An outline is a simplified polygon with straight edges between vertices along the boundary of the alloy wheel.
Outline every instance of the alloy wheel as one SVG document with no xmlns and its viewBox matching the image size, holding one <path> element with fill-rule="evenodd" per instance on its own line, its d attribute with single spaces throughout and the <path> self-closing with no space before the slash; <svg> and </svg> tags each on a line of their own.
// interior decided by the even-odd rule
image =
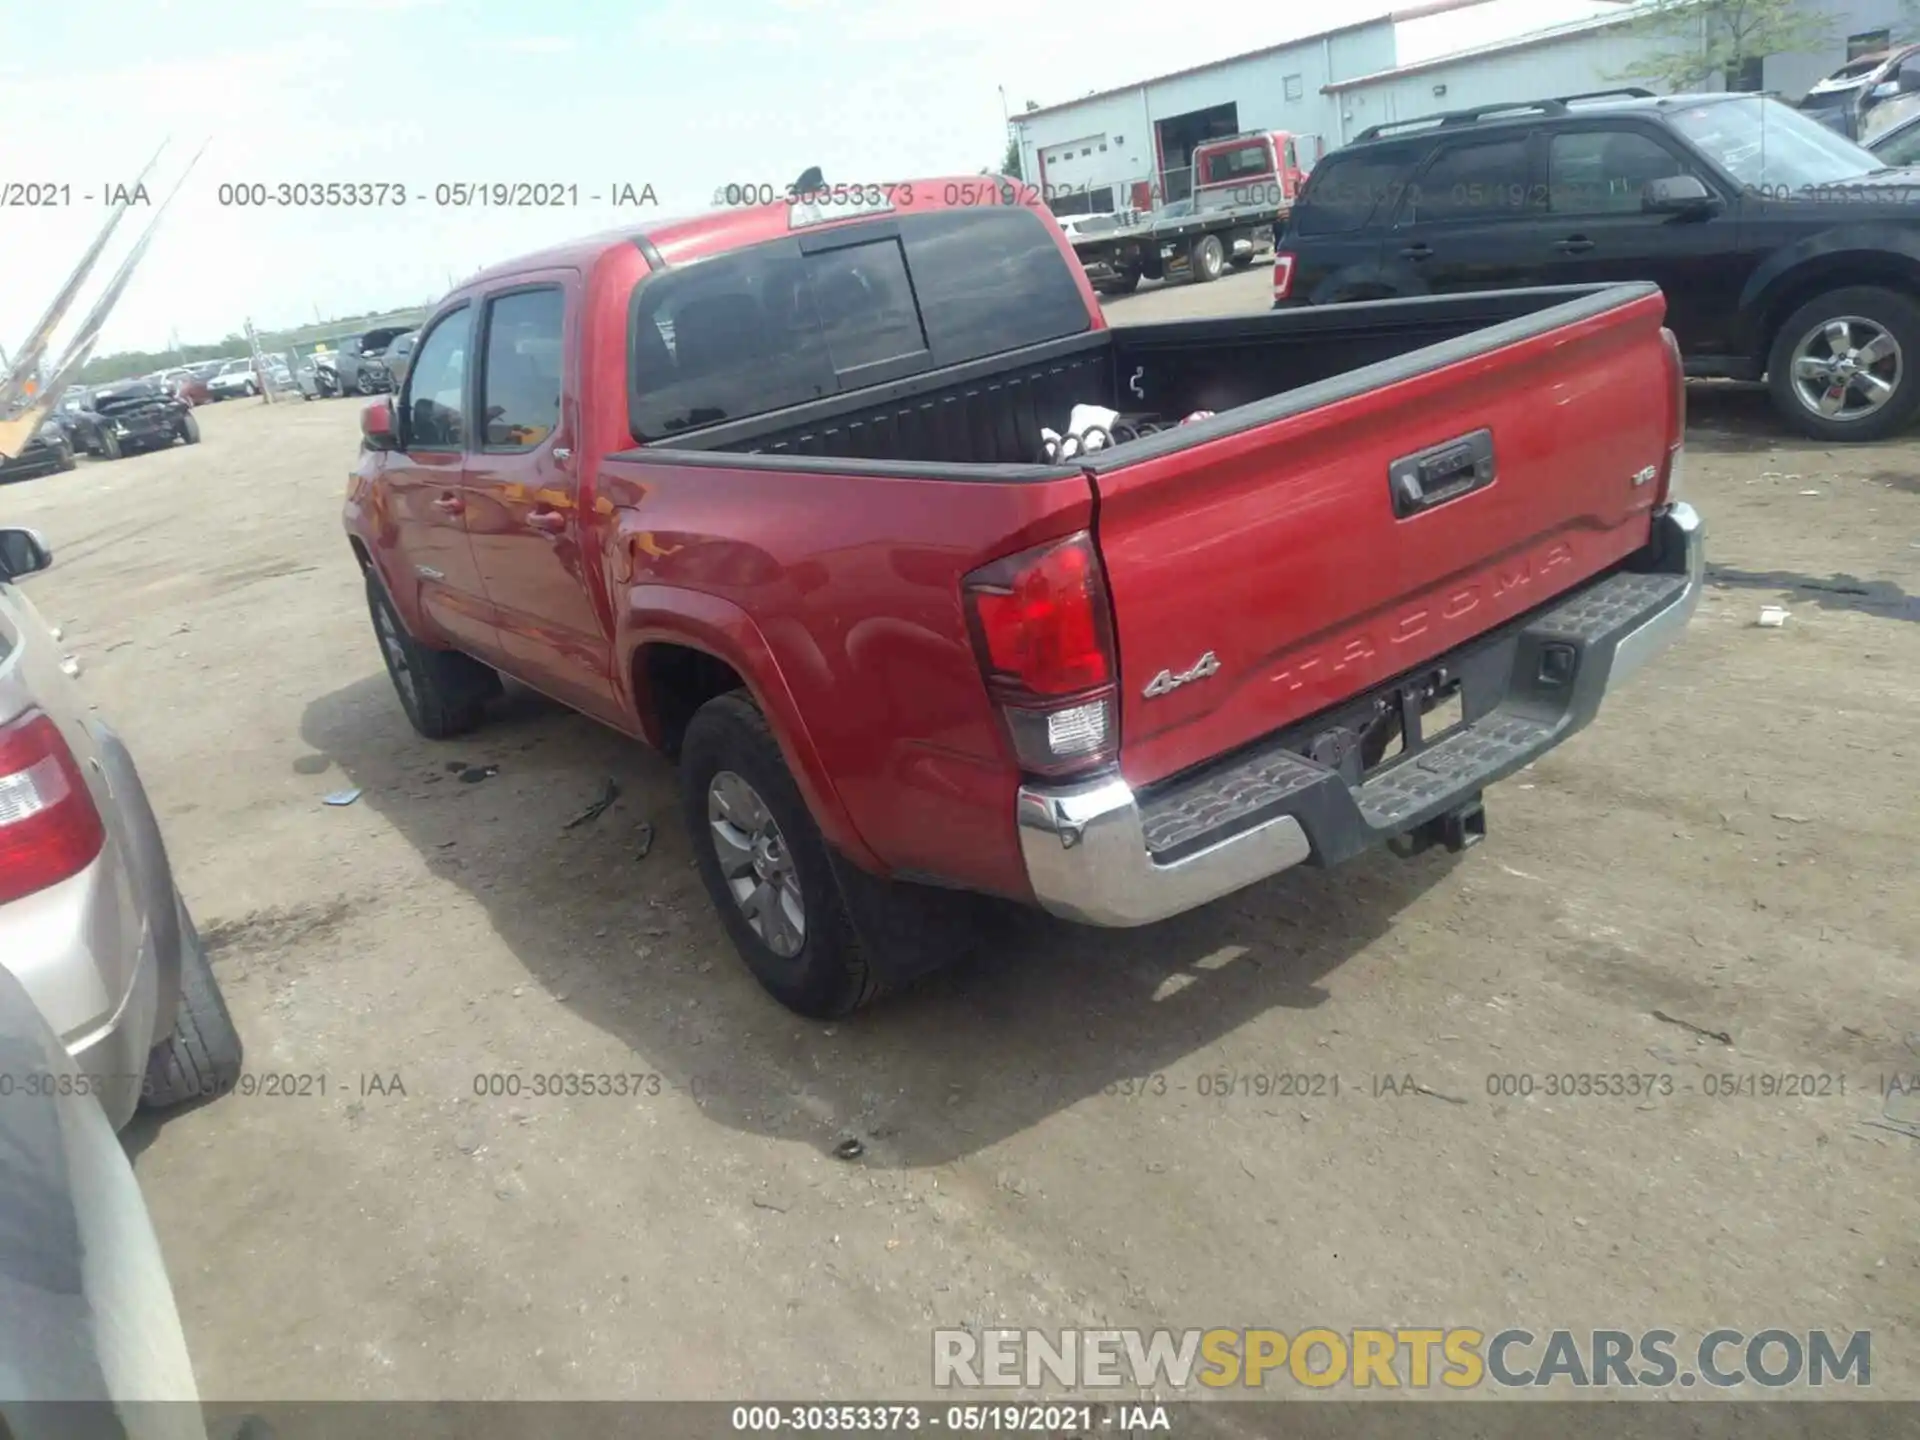
<svg viewBox="0 0 1920 1440">
<path fill-rule="evenodd" d="M 776 955 L 789 959 L 798 955 L 806 940 L 806 911 L 799 876 L 784 836 L 762 797 L 748 781 L 733 771 L 721 770 L 714 775 L 708 787 L 709 831 L 723 878 L 750 929 Z"/>
<path fill-rule="evenodd" d="M 1855 315 L 1830 319 L 1813 328 L 1795 345 L 1791 365 L 1794 392 L 1805 407 L 1821 417 L 1845 423 L 1862 420 L 1879 412 L 1894 398 L 1904 379 L 1904 353 L 1896 337 L 1881 323 Z"/>
</svg>

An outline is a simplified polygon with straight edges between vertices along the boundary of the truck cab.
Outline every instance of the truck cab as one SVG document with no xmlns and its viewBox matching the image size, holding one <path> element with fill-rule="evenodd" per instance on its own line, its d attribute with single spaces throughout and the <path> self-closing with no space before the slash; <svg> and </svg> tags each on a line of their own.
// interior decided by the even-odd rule
<svg viewBox="0 0 1920 1440">
<path fill-rule="evenodd" d="M 1194 210 L 1204 212 L 1258 205 L 1290 206 L 1307 177 L 1299 162 L 1299 145 L 1294 135 L 1284 131 L 1259 131 L 1218 139 L 1196 146 L 1192 156 Z"/>
</svg>

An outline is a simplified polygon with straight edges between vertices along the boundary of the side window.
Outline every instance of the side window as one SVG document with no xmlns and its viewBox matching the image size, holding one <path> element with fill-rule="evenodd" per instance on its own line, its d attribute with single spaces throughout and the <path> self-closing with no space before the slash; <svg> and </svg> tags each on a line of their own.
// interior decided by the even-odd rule
<svg viewBox="0 0 1920 1440">
<path fill-rule="evenodd" d="M 1920 124 L 1913 124 L 1883 143 L 1875 152 L 1883 164 L 1893 167 L 1920 165 Z"/>
<path fill-rule="evenodd" d="M 488 308 L 483 383 L 484 447 L 489 450 L 530 448 L 543 442 L 559 423 L 565 293 L 557 286 L 506 294 L 492 301 Z"/>
<path fill-rule="evenodd" d="M 1302 237 L 1347 234 L 1363 230 L 1382 202 L 1388 214 L 1399 201 L 1419 154 L 1406 146 L 1395 149 L 1366 149 L 1344 154 L 1337 152 L 1318 163 L 1291 219 L 1296 232 Z"/>
<path fill-rule="evenodd" d="M 1475 220 L 1524 219 L 1544 209 L 1533 179 L 1530 162 L 1530 137 L 1524 134 L 1450 146 L 1442 150 L 1410 188 L 1402 209 L 1401 224 Z"/>
<path fill-rule="evenodd" d="M 1549 144 L 1548 185 L 1550 209 L 1556 214 L 1639 213 L 1644 188 L 1651 180 L 1676 176 L 1687 169 L 1675 154 L 1641 131 L 1590 131 L 1566 132 L 1553 135 Z"/>
<path fill-rule="evenodd" d="M 465 382 L 472 310 L 465 307 L 442 318 L 423 338 L 407 376 L 407 394 L 403 406 L 404 443 L 407 449 L 457 450 L 465 444 Z"/>
</svg>

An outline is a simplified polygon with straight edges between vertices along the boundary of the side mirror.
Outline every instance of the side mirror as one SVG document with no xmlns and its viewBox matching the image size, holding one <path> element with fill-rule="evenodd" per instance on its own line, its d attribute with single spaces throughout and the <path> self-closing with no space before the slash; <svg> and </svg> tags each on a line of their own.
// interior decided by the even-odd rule
<svg viewBox="0 0 1920 1440">
<path fill-rule="evenodd" d="M 0 581 L 13 581 L 49 568 L 53 561 L 52 552 L 39 532 L 22 528 L 0 529 Z"/>
<path fill-rule="evenodd" d="M 1647 214 L 1680 216 L 1710 214 L 1721 207 L 1720 199 L 1695 175 L 1681 175 L 1656 179 L 1647 183 L 1642 196 L 1642 211 Z"/>
<path fill-rule="evenodd" d="M 370 449 L 387 451 L 401 448 L 390 402 L 378 399 L 364 406 L 361 415 L 361 428 L 365 445 Z"/>
<path fill-rule="evenodd" d="M 1903 62 L 1897 73 L 1896 87 L 1899 93 L 1920 93 L 1920 57 Z"/>
</svg>

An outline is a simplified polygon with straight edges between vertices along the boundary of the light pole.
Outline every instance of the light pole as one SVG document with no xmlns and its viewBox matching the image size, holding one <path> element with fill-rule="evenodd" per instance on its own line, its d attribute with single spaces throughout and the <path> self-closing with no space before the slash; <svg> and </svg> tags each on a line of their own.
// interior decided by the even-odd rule
<svg viewBox="0 0 1920 1440">
<path fill-rule="evenodd" d="M 1003 172 L 1006 149 L 1010 148 L 1013 140 L 1013 135 L 1007 97 L 1003 84 L 996 87 L 1000 98 L 1003 116 Z M 1024 156 L 1022 156 L 1022 172 L 1024 169 Z"/>
</svg>

